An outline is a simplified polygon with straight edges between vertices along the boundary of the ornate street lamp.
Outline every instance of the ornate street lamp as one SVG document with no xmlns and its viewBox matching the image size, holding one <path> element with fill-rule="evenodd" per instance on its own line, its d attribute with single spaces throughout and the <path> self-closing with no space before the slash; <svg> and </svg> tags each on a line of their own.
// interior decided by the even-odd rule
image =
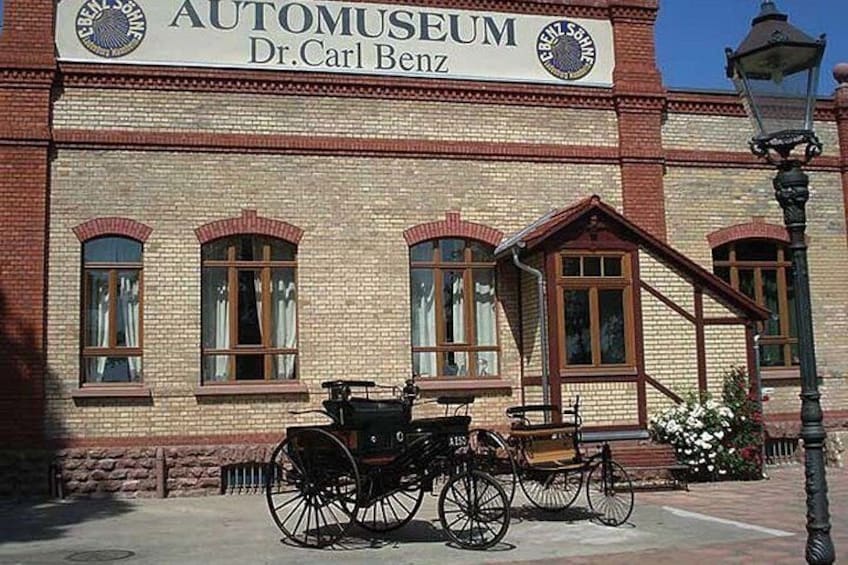
<svg viewBox="0 0 848 565">
<path fill-rule="evenodd" d="M 822 146 L 812 129 L 819 73 L 825 46 L 824 35 L 816 40 L 790 25 L 786 15 L 779 13 L 773 0 L 763 1 L 760 14 L 753 20 L 751 31 L 736 51 L 727 48 L 727 74 L 734 82 L 747 112 L 754 123 L 756 133 L 750 143 L 752 152 L 777 167 L 778 172 L 773 182 L 776 198 L 783 209 L 785 225 L 789 233 L 795 293 L 795 311 L 798 328 L 800 368 L 802 382 L 801 437 L 804 441 L 807 506 L 807 530 L 806 561 L 812 564 L 832 564 L 836 558 L 831 540 L 823 448 L 826 437 L 820 401 L 814 347 L 805 234 L 806 224 L 806 204 L 809 198 L 809 179 L 801 168 L 822 152 Z"/>
</svg>

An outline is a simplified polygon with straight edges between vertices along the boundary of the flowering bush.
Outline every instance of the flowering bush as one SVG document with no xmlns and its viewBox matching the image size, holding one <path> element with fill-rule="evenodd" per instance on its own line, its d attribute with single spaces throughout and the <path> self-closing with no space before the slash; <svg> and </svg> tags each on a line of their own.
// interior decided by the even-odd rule
<svg viewBox="0 0 848 565">
<path fill-rule="evenodd" d="M 692 480 L 755 479 L 761 477 L 762 461 L 762 419 L 756 398 L 748 386 L 748 379 L 744 370 L 735 368 L 725 376 L 722 403 L 705 396 L 698 397 L 691 393 L 683 404 L 667 409 L 651 419 L 651 434 L 656 441 L 673 445 L 680 461 L 689 464 Z"/>
</svg>

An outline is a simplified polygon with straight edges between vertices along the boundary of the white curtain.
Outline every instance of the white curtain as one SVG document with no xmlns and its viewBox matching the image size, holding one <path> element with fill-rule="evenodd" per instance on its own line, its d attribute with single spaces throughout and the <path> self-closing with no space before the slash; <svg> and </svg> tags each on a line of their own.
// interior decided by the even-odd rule
<svg viewBox="0 0 848 565">
<path fill-rule="evenodd" d="M 228 275 L 227 269 L 217 269 L 209 268 L 204 271 L 203 276 L 202 313 L 203 340 L 204 349 L 229 349 L 230 320 L 229 315 L 229 298 Z M 223 381 L 228 379 L 228 356 L 213 356 L 203 361 L 206 371 L 204 378 L 208 381 Z"/>
<path fill-rule="evenodd" d="M 453 343 L 458 343 L 463 344 L 468 342 L 467 338 L 465 334 L 464 277 L 462 272 L 451 271 L 445 273 L 445 277 L 450 277 L 448 281 L 450 285 L 449 290 L 449 297 L 451 308 L 451 319 L 450 323 L 453 337 Z M 468 355 L 461 353 L 454 354 L 454 367 L 446 366 L 444 371 L 449 374 L 454 374 L 458 376 L 463 376 L 467 375 Z"/>
<path fill-rule="evenodd" d="M 125 347 L 139 348 L 139 272 L 124 272 L 119 275 L 118 309 L 122 325 L 118 330 L 123 332 L 125 339 Z M 141 357 L 128 357 L 129 373 L 129 380 L 134 382 L 139 380 L 141 372 Z"/>
<path fill-rule="evenodd" d="M 411 273 L 412 333 L 412 341 L 413 347 L 434 347 L 436 343 L 435 298 L 435 290 L 434 271 L 427 269 L 413 269 Z M 414 371 L 421 375 L 435 376 L 437 372 L 436 357 L 434 353 L 415 353 L 414 358 Z"/>
<path fill-rule="evenodd" d="M 89 311 L 93 318 L 89 320 L 89 342 L 90 346 L 105 348 L 109 347 L 109 303 L 110 299 L 108 274 L 99 272 L 92 272 L 89 281 L 90 288 Z M 95 374 L 91 376 L 95 382 L 103 382 L 106 365 L 107 357 L 95 357 Z"/>
<path fill-rule="evenodd" d="M 297 325 L 296 314 L 296 296 L 295 273 L 294 268 L 284 268 L 272 270 L 272 293 L 271 300 L 273 327 L 272 331 L 273 347 L 292 349 L 296 348 L 297 339 L 296 332 Z M 289 354 L 277 356 L 276 379 L 294 379 L 296 375 L 296 355 Z"/>
<path fill-rule="evenodd" d="M 494 275 L 494 270 L 474 270 L 476 339 L 477 345 L 488 346 L 493 346 L 497 345 L 496 326 L 496 309 Z M 494 375 L 498 373 L 496 352 L 479 352 L 478 357 L 477 368 L 478 376 L 485 376 Z"/>
</svg>

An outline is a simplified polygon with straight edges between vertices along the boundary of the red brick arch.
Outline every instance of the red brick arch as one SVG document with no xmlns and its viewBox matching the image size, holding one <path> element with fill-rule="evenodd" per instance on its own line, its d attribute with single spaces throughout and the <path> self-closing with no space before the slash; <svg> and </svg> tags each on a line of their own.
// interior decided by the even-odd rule
<svg viewBox="0 0 848 565">
<path fill-rule="evenodd" d="M 404 237 L 408 245 L 412 246 L 427 240 L 451 237 L 478 240 L 496 246 L 500 243 L 504 235 L 501 231 L 482 224 L 462 220 L 459 212 L 446 212 L 445 219 L 433 222 L 425 223 L 411 227 L 404 231 Z"/>
<path fill-rule="evenodd" d="M 780 241 L 785 243 L 789 243 L 789 237 L 786 228 L 783 226 L 767 223 L 761 219 L 755 218 L 752 222 L 736 225 L 721 229 L 707 235 L 707 239 L 711 248 L 716 248 L 734 241 L 746 239 L 766 239 Z"/>
<path fill-rule="evenodd" d="M 81 242 L 85 242 L 94 238 L 103 236 L 114 235 L 122 236 L 134 239 L 143 243 L 146 242 L 152 232 L 152 228 L 144 224 L 128 218 L 116 217 L 104 217 L 102 218 L 96 218 L 83 223 L 73 228 L 73 231 Z"/>
<path fill-rule="evenodd" d="M 300 243 L 304 230 L 286 222 L 258 216 L 256 210 L 244 209 L 240 217 L 213 221 L 195 229 L 195 233 L 200 243 L 204 244 L 219 238 L 241 234 L 257 234 L 282 239 L 296 245 Z"/>
</svg>

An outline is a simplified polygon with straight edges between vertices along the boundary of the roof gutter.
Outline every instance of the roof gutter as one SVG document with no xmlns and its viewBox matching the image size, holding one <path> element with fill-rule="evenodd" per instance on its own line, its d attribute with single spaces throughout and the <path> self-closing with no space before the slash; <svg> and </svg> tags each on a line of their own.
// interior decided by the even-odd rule
<svg viewBox="0 0 848 565">
<path fill-rule="evenodd" d="M 541 325 L 540 329 L 541 341 L 542 365 L 542 388 L 543 404 L 549 405 L 550 403 L 548 333 L 548 320 L 546 303 L 547 289 L 544 275 L 541 271 L 519 261 L 519 249 L 526 246 L 525 242 L 519 241 L 511 248 L 513 261 L 514 265 L 523 271 L 535 277 L 537 281 L 539 321 Z M 549 423 L 550 419 L 550 411 L 544 411 L 545 419 L 545 423 Z"/>
</svg>

